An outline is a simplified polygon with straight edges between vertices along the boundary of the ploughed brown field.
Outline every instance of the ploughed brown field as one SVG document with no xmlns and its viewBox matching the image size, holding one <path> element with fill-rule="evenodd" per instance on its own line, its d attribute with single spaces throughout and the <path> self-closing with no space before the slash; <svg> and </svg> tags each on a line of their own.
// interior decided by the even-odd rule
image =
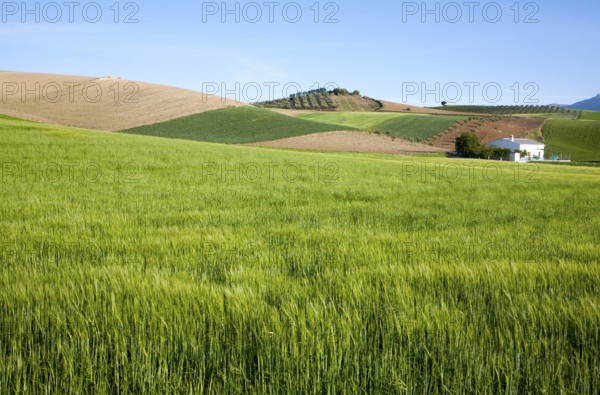
<svg viewBox="0 0 600 395">
<path fill-rule="evenodd" d="M 2 89 L 0 100 L 0 113 L 17 118 L 51 124 L 109 131 L 116 131 L 165 121 L 229 106 L 241 106 L 246 104 L 199 92 L 156 84 L 132 81 L 111 77 L 89 77 L 0 71 L 0 85 Z"/>
<path fill-rule="evenodd" d="M 365 132 L 335 131 L 289 138 L 273 141 L 248 144 L 254 146 L 285 148 L 331 151 L 354 152 L 386 154 L 399 155 L 411 155 L 429 153 L 444 152 L 444 150 L 426 144 L 409 142 L 401 139 L 394 139 L 388 136 L 373 134 Z"/>
<path fill-rule="evenodd" d="M 492 121 L 484 121 L 477 119 L 468 122 L 450 130 L 430 140 L 431 144 L 436 147 L 441 148 L 447 151 L 454 151 L 456 137 L 473 130 L 482 143 L 488 143 L 503 138 L 507 138 L 513 135 L 517 138 L 528 138 L 532 134 L 541 135 L 541 129 L 545 122 L 545 119 L 537 118 L 511 117 L 498 117 L 498 120 Z"/>
</svg>

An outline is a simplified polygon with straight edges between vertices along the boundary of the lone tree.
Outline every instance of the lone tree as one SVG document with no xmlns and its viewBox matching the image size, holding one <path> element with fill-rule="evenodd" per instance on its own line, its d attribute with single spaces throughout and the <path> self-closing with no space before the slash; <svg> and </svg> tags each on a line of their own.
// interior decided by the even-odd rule
<svg viewBox="0 0 600 395">
<path fill-rule="evenodd" d="M 447 102 L 447 101 L 443 101 L 442 100 L 441 105 L 445 107 L 445 105 L 446 107 L 448 103 Z"/>
</svg>

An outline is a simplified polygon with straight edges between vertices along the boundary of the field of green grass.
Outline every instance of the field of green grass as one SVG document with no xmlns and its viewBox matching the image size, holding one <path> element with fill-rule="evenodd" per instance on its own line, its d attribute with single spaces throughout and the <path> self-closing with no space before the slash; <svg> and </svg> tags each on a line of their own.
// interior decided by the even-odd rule
<svg viewBox="0 0 600 395">
<path fill-rule="evenodd" d="M 237 394 L 544 393 L 597 394 L 600 387 L 600 216 L 600 169 L 596 168 L 351 154 L 298 152 L 161 139 L 143 136 L 69 129 L 6 119 L 0 119 L 0 394 L 58 393 L 63 394 Z"/>
<path fill-rule="evenodd" d="M 547 122 L 543 129 L 544 141 L 547 145 L 547 156 L 552 153 L 563 154 L 570 154 L 573 161 L 600 161 L 600 121 L 580 120 L 552 120 Z M 593 115 L 588 117 L 593 119 Z"/>
<path fill-rule="evenodd" d="M 232 107 L 198 114 L 162 123 L 139 127 L 123 131 L 124 133 L 218 143 L 239 144 L 275 140 L 284 138 L 329 131 L 352 130 L 352 128 L 304 120 L 280 114 L 269 110 L 249 107 Z"/>
<path fill-rule="evenodd" d="M 352 127 L 357 129 L 388 134 L 394 137 L 421 140 L 427 140 L 441 133 L 446 130 L 455 123 L 466 118 L 462 116 L 415 115 L 402 113 L 397 113 L 381 112 L 377 113 L 367 112 L 333 112 L 329 113 L 318 113 L 303 115 L 299 118 L 307 119 L 324 123 L 330 123 Z"/>
<path fill-rule="evenodd" d="M 371 131 L 376 130 L 379 125 L 395 118 L 407 116 L 406 114 L 379 112 L 318 112 L 299 116 L 300 118 L 325 123 L 330 123 L 352 127 L 362 130 Z"/>
<path fill-rule="evenodd" d="M 581 111 L 580 114 L 579 119 L 582 120 L 589 120 L 600 121 L 600 111 Z"/>
</svg>

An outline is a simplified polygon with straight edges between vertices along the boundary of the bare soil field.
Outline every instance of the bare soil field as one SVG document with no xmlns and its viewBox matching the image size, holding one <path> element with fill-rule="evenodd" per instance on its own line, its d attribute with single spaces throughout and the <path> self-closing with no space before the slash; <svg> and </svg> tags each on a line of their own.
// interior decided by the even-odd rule
<svg viewBox="0 0 600 395">
<path fill-rule="evenodd" d="M 453 151 L 455 147 L 455 139 L 464 133 L 474 131 L 482 143 L 487 143 L 513 135 L 517 138 L 528 138 L 531 133 L 539 134 L 546 119 L 540 118 L 506 117 L 492 117 L 493 121 L 482 119 L 477 119 L 469 121 L 458 126 L 437 137 L 433 138 L 430 142 L 433 146 L 449 151 Z"/>
<path fill-rule="evenodd" d="M 308 135 L 283 139 L 274 141 L 247 144 L 253 146 L 285 148 L 331 151 L 372 153 L 398 155 L 410 155 L 443 152 L 446 150 L 426 144 L 409 142 L 401 139 L 394 139 L 385 135 L 380 135 L 363 132 L 336 131 Z"/>
<path fill-rule="evenodd" d="M 28 120 L 51 124 L 108 131 L 116 131 L 156 123 L 229 106 L 242 106 L 246 104 L 199 92 L 149 83 L 137 82 L 111 77 L 102 78 L 2 71 L 0 75 L 0 114 Z"/>
</svg>

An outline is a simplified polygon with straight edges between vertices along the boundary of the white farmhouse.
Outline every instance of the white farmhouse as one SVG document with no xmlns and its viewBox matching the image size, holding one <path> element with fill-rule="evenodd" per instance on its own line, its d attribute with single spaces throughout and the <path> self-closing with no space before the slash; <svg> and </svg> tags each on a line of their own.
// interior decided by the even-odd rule
<svg viewBox="0 0 600 395">
<path fill-rule="evenodd" d="M 487 146 L 492 146 L 505 149 L 510 149 L 511 153 L 510 160 L 515 162 L 537 160 L 544 160 L 545 145 L 539 142 L 527 139 L 515 139 L 513 135 L 512 137 L 498 140 L 488 143 Z M 521 152 L 526 151 L 527 152 L 526 156 L 522 157 Z"/>
</svg>

